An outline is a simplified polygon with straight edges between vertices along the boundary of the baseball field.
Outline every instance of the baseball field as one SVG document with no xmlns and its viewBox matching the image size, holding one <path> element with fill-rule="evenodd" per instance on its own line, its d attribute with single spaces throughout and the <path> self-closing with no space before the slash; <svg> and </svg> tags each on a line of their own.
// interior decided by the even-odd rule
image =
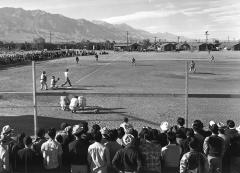
<svg viewBox="0 0 240 173">
<path fill-rule="evenodd" d="M 45 128 L 52 126 L 57 127 L 64 121 L 75 124 L 80 120 L 87 120 L 90 126 L 95 123 L 112 128 L 118 127 L 124 117 L 128 117 L 131 123 L 138 129 L 144 126 L 150 126 L 157 129 L 162 121 L 167 121 L 171 124 L 174 124 L 178 116 L 184 116 L 185 106 L 184 98 L 176 94 L 184 94 L 185 86 L 185 60 L 194 60 L 196 64 L 196 73 L 189 73 L 189 94 L 240 94 L 240 52 L 226 51 L 220 51 L 209 54 L 206 52 L 170 52 L 166 53 L 148 52 L 111 52 L 107 55 L 100 55 L 98 63 L 93 56 L 80 56 L 79 64 L 76 64 L 75 57 L 57 59 L 49 61 L 36 62 L 36 76 L 37 92 L 46 95 L 37 97 L 38 111 L 38 126 Z M 19 94 L 14 92 L 32 92 L 32 69 L 31 65 L 11 67 L 0 67 L 0 113 L 0 127 L 7 124 L 11 125 L 18 131 L 24 131 L 33 135 L 33 121 L 32 94 Z M 233 119 L 239 126 L 240 98 L 189 98 L 189 127 L 194 119 L 201 119 L 206 125 L 211 120 L 225 122 L 229 119 Z M 61 111 L 59 104 L 59 98 L 58 93 L 65 92 L 70 94 L 70 98 L 76 95 L 86 95 L 87 103 L 88 107 L 98 107 L 101 113 L 97 114 L 90 110 L 80 111 L 74 114 L 69 111 Z M 40 83 L 39 83 L 41 72 L 45 69 L 48 79 L 48 85 L 50 85 L 50 80 L 53 75 L 60 78 L 59 87 L 64 81 L 64 72 L 67 67 L 70 72 L 69 74 L 73 87 L 60 87 L 56 90 L 40 91 Z M 136 65 L 132 65 L 131 60 L 134 56 L 136 60 Z M 210 58 L 213 54 L 215 61 L 211 63 Z M 2 92 L 12 92 L 8 94 Z"/>
</svg>

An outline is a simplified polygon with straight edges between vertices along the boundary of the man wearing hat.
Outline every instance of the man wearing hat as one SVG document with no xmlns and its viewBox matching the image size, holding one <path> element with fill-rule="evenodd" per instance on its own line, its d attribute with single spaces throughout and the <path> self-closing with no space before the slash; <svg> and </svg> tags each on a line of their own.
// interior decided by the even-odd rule
<svg viewBox="0 0 240 173">
<path fill-rule="evenodd" d="M 88 159 L 87 161 L 88 153 L 89 141 L 83 138 L 82 137 L 82 136 L 84 132 L 84 126 L 81 122 L 81 124 L 75 125 L 73 127 L 72 134 L 75 136 L 76 140 L 70 143 L 69 146 L 69 156 L 71 167 L 71 172 L 74 173 L 88 173 Z"/>
<path fill-rule="evenodd" d="M 114 157 L 112 161 L 112 165 L 118 170 L 123 173 L 132 173 L 139 172 L 139 171 L 141 167 L 141 163 L 140 154 L 135 144 L 135 140 L 134 136 L 130 134 L 126 134 L 123 138 L 123 141 L 126 146 L 125 148 L 119 150 Z"/>
</svg>

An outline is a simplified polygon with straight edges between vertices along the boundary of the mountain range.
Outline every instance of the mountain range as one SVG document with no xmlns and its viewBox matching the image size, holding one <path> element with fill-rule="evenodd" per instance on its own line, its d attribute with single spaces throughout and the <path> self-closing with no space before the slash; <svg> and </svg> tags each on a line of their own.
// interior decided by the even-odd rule
<svg viewBox="0 0 240 173">
<path fill-rule="evenodd" d="M 66 42 L 73 41 L 78 42 L 83 40 L 98 41 L 107 41 L 105 40 L 120 42 L 126 42 L 127 36 L 127 30 L 129 34 L 129 41 L 132 42 L 138 41 L 146 39 L 154 40 L 154 36 L 158 39 L 172 41 L 177 41 L 177 36 L 173 34 L 169 33 L 159 33 L 153 34 L 146 31 L 134 28 L 126 24 L 111 24 L 106 22 L 100 21 L 90 21 L 83 19 L 75 19 L 69 18 L 59 14 L 54 14 L 48 13 L 44 11 L 38 10 L 25 10 L 21 8 L 15 8 L 5 7 L 0 9 L 0 40 L 3 41 L 26 42 L 24 41 L 31 42 L 34 38 L 43 37 L 48 43 L 50 40 L 50 36 L 52 42 Z M 180 37 L 181 40 L 190 40 L 184 37 Z"/>
</svg>

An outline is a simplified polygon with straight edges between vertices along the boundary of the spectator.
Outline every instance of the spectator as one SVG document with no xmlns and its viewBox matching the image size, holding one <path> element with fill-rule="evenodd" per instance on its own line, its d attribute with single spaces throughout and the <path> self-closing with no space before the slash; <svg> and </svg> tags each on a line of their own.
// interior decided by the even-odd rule
<svg viewBox="0 0 240 173">
<path fill-rule="evenodd" d="M 48 131 L 49 140 L 42 144 L 41 149 L 43 156 L 43 161 L 44 168 L 48 171 L 57 172 L 60 170 L 58 170 L 61 166 L 61 161 L 62 153 L 63 153 L 61 145 L 57 142 L 55 140 L 56 131 L 55 128 L 50 128 Z"/>
<path fill-rule="evenodd" d="M 201 132 L 202 132 L 202 130 L 203 126 L 201 122 L 199 122 L 196 120 L 195 120 L 192 126 L 192 128 L 194 132 L 194 136 L 198 141 L 200 145 L 199 144 L 200 150 L 200 152 L 204 153 L 203 152 L 203 145 L 205 137 L 203 136 Z"/>
<path fill-rule="evenodd" d="M 197 140 L 193 138 L 192 139 L 189 143 L 189 145 L 190 151 L 184 154 L 180 162 L 180 173 L 208 173 L 209 169 L 209 167 L 207 159 L 198 149 L 199 149 L 199 144 Z"/>
<path fill-rule="evenodd" d="M 173 126 L 172 131 L 176 133 L 181 134 L 183 135 L 183 139 L 187 138 L 186 137 L 187 128 L 184 127 L 185 123 L 185 119 L 181 117 L 178 117 L 177 121 L 177 125 Z"/>
<path fill-rule="evenodd" d="M 228 169 L 229 173 L 231 171 L 231 173 L 238 173 L 240 169 L 240 135 L 236 135 L 231 139 L 230 152 L 230 157 L 228 159 L 230 158 L 230 171 Z M 239 127 L 238 129 L 237 127 L 238 131 L 239 133 L 240 131 Z"/>
<path fill-rule="evenodd" d="M 122 124 L 120 124 L 120 128 L 121 126 L 124 130 L 125 132 L 125 134 L 127 130 L 133 128 L 132 124 L 130 124 L 128 119 L 129 118 L 125 117 Z"/>
<path fill-rule="evenodd" d="M 24 137 L 24 146 L 26 147 L 18 151 L 18 155 L 19 159 L 18 169 L 16 169 L 20 172 L 27 173 L 36 172 L 40 172 L 41 168 L 41 158 L 38 156 L 36 154 L 32 149 L 31 147 L 32 145 L 32 141 L 31 137 L 28 136 Z"/>
<path fill-rule="evenodd" d="M 12 163 L 12 159 L 10 154 L 12 150 L 13 146 L 15 143 L 15 141 L 11 138 L 13 133 L 13 129 L 8 125 L 7 125 L 2 128 L 0 142 L 0 172 L 6 172 L 11 171 L 13 167 Z"/>
<path fill-rule="evenodd" d="M 142 164 L 141 171 L 139 172 L 146 173 L 161 173 L 161 145 L 153 142 L 153 135 L 152 130 L 148 130 L 144 135 L 145 142 L 141 144 L 140 143 L 139 149 L 142 160 Z"/>
<path fill-rule="evenodd" d="M 76 113 L 78 106 L 78 96 L 74 96 L 71 100 L 69 107 L 72 112 L 72 113 Z"/>
<path fill-rule="evenodd" d="M 200 120 L 196 120 L 192 123 L 196 125 L 197 125 L 199 133 L 198 131 L 198 133 L 202 135 L 204 138 L 211 135 L 211 132 L 210 131 L 206 131 L 202 128 L 204 127 L 202 122 Z"/>
<path fill-rule="evenodd" d="M 82 136 L 84 132 L 84 128 L 83 124 L 81 124 L 73 126 L 73 129 L 72 134 L 75 136 L 76 140 L 75 140 L 69 144 L 69 157 L 71 165 L 71 172 L 74 173 L 88 173 L 88 159 L 87 161 L 88 153 L 88 148 L 90 144 L 89 143 L 86 139 L 82 138 Z"/>
<path fill-rule="evenodd" d="M 114 157 L 117 151 L 118 151 L 123 148 L 122 147 L 122 146 L 116 142 L 116 140 L 118 136 L 117 130 L 115 128 L 114 130 L 110 130 L 108 133 L 108 137 L 109 135 L 107 142 L 104 144 L 109 151 L 110 155 L 110 161 L 114 160 L 113 159 Z M 108 169 L 108 172 L 111 173 L 117 173 L 119 172 L 115 169 L 114 169 L 111 163 L 111 162 L 110 163 L 111 165 Z"/>
<path fill-rule="evenodd" d="M 46 142 L 47 140 L 45 137 L 45 130 L 43 128 L 39 128 L 41 129 L 38 129 L 37 133 L 37 137 L 34 142 L 33 144 L 33 148 L 37 155 L 42 156 L 41 148 L 42 144 Z"/>
<path fill-rule="evenodd" d="M 186 135 L 186 139 L 183 140 L 180 145 L 182 149 L 182 154 L 184 154 L 190 151 L 189 144 L 192 139 L 193 141 L 194 135 L 194 133 L 192 129 L 187 129 Z M 198 146 L 199 146 L 198 151 L 200 152 L 201 151 L 200 147 L 200 143 Z"/>
<path fill-rule="evenodd" d="M 117 129 L 118 135 L 118 137 L 116 141 L 119 143 L 117 144 L 119 144 L 123 147 L 124 147 L 123 138 L 123 137 L 125 134 L 124 129 L 121 127 Z"/>
<path fill-rule="evenodd" d="M 90 166 L 90 172 L 93 173 L 106 173 L 107 171 L 107 167 L 110 166 L 110 156 L 109 151 L 102 143 L 101 145 L 102 135 L 100 132 L 97 132 L 93 134 L 93 139 L 96 141 L 91 145 L 89 146 L 88 151 L 88 162 Z"/>
<path fill-rule="evenodd" d="M 212 121 L 210 121 L 209 126 L 210 131 L 211 129 L 212 135 L 210 136 L 205 138 L 203 148 L 203 150 L 208 160 L 210 173 L 217 173 L 222 171 L 222 158 L 224 151 L 224 143 L 223 139 L 218 136 L 218 126 Z"/>
<path fill-rule="evenodd" d="M 171 132 L 167 132 L 169 144 L 166 146 L 162 148 L 162 152 L 163 168 L 163 172 L 174 173 L 179 169 L 179 163 L 182 150 L 180 146 L 176 144 L 176 138 L 175 133 Z"/>
<path fill-rule="evenodd" d="M 107 127 L 103 127 L 100 131 L 102 135 L 102 138 L 101 143 L 104 144 L 108 141 L 109 137 L 109 129 Z"/>
<path fill-rule="evenodd" d="M 24 136 L 25 138 L 25 134 L 23 131 L 22 133 L 17 135 L 17 140 L 15 144 L 13 145 L 11 154 L 12 156 L 11 155 L 12 159 L 13 171 L 15 171 L 18 166 L 17 163 L 19 163 L 19 158 L 17 154 L 19 150 L 23 149 L 25 147 L 23 142 Z"/>
<path fill-rule="evenodd" d="M 141 161 L 139 152 L 135 144 L 135 139 L 133 135 L 129 134 L 128 134 L 123 137 L 123 141 L 126 146 L 125 148 L 119 150 L 114 157 L 112 161 L 112 165 L 118 170 L 124 172 L 132 173 L 137 172 L 139 172 L 141 167 Z"/>
<path fill-rule="evenodd" d="M 235 128 L 235 122 L 232 120 L 227 120 L 227 129 L 225 130 L 225 134 L 230 137 L 230 139 L 238 135 L 238 132 Z"/>
</svg>

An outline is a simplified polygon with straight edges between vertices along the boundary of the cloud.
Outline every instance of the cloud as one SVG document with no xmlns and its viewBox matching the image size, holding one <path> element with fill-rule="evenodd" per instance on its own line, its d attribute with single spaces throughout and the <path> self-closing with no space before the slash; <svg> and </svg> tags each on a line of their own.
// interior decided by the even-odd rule
<svg viewBox="0 0 240 173">
<path fill-rule="evenodd" d="M 161 10 L 163 11 L 140 11 L 135 13 L 119 16 L 112 17 L 103 19 L 101 20 L 111 23 L 121 23 L 129 21 L 138 20 L 140 20 L 150 18 L 157 18 L 166 17 L 178 13 L 178 11 L 171 10 L 167 11 Z"/>
</svg>

